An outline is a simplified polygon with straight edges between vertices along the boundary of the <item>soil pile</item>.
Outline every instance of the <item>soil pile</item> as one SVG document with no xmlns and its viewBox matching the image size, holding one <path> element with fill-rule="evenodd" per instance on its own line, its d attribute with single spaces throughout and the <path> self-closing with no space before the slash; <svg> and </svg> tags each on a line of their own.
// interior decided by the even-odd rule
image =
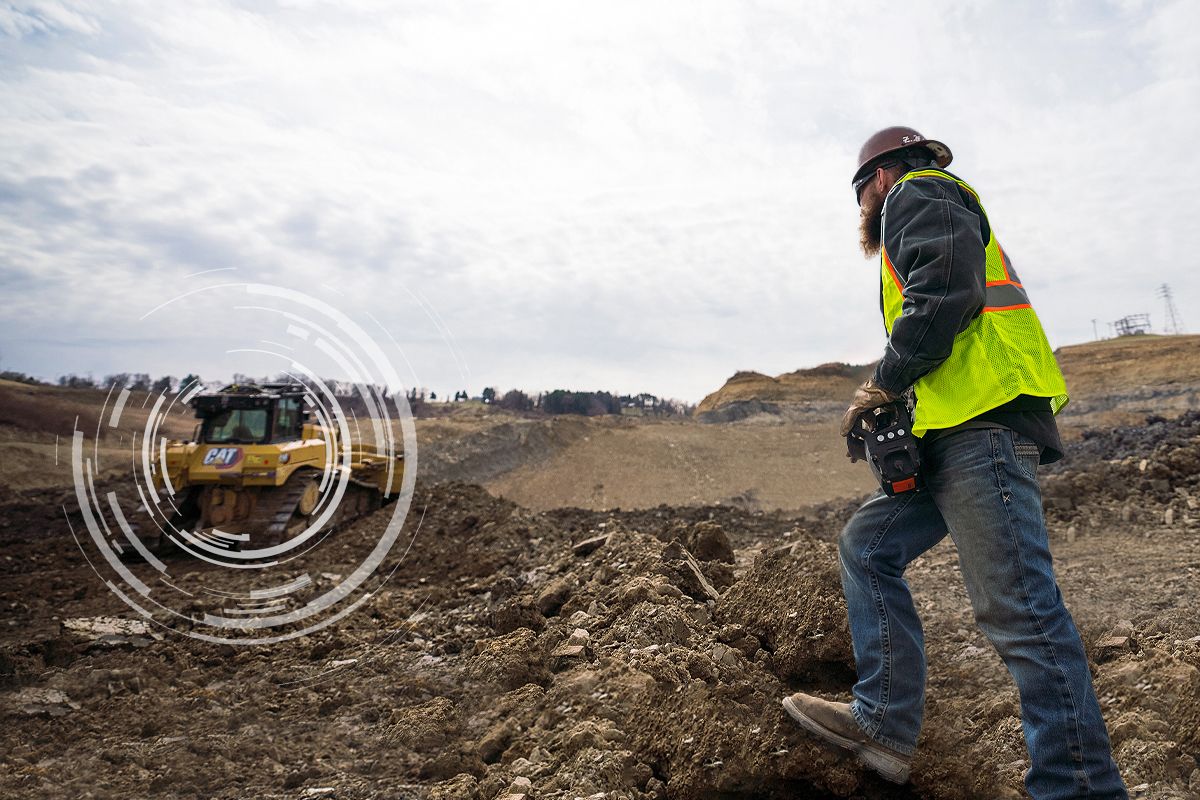
<svg viewBox="0 0 1200 800">
<path fill-rule="evenodd" d="M 1145 425 L 1086 432 L 1079 443 L 1072 446 L 1070 460 L 1051 466 L 1042 484 L 1044 503 L 1050 518 L 1066 523 L 1078 523 L 1097 528 L 1113 520 L 1127 525 L 1136 521 L 1152 522 L 1194 530 L 1200 529 L 1200 411 L 1191 410 L 1170 421 L 1159 416 L 1147 417 Z"/>
</svg>

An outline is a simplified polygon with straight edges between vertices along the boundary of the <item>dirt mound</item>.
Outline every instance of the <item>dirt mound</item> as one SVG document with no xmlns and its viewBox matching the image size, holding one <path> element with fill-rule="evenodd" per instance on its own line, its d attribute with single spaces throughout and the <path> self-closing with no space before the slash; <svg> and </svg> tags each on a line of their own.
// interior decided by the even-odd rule
<svg viewBox="0 0 1200 800">
<path fill-rule="evenodd" d="M 853 365 L 841 363 L 827 363 L 814 368 L 798 370 L 773 377 L 751 371 L 741 371 L 734 374 L 721 388 L 705 397 L 696 408 L 697 417 L 718 421 L 711 417 L 704 417 L 728 405 L 753 401 L 770 404 L 778 411 L 778 404 L 840 402 L 851 395 L 854 388 L 871 374 L 875 364 Z"/>
<path fill-rule="evenodd" d="M 728 607 L 716 588 L 730 580 L 718 561 L 700 562 L 675 540 L 666 543 L 649 533 L 606 525 L 598 540 L 546 565 L 545 573 L 500 604 L 538 604 L 548 589 L 565 597 L 561 606 L 551 611 L 539 633 L 525 627 L 478 642 L 472 650 L 467 673 L 479 682 L 510 691 L 522 680 L 545 688 L 528 692 L 521 709 L 479 712 L 487 726 L 484 781 L 502 786 L 528 777 L 539 797 L 563 790 L 582 795 L 616 790 L 630 797 L 709 797 L 718 791 L 762 792 L 764 796 L 785 796 L 799 788 L 818 786 L 846 791 L 860 784 L 859 777 L 789 730 L 776 708 L 783 689 L 771 670 L 772 654 L 752 631 L 770 627 L 770 611 L 750 601 L 733 599 Z M 805 614 L 790 626 L 774 626 L 777 644 L 796 652 L 814 636 L 840 640 L 840 655 L 849 654 L 845 624 L 820 630 L 825 606 L 837 607 L 840 589 L 826 568 L 818 568 L 813 548 L 801 547 L 787 557 L 795 574 L 810 572 L 815 576 L 800 601 Z M 738 584 L 757 584 L 765 577 L 754 570 Z M 681 535 L 695 535 L 689 527 L 679 526 Z M 723 622 L 729 613 L 738 623 Z"/>
<path fill-rule="evenodd" d="M 1169 419 L 1159 415 L 1149 415 L 1135 425 L 1124 425 L 1101 429 L 1086 429 L 1072 442 L 1066 459 L 1048 467 L 1049 472 L 1076 471 L 1101 461 L 1118 460 L 1124 458 L 1146 458 L 1165 450 L 1175 449 L 1200 434 L 1200 409 L 1193 409 Z"/>
<path fill-rule="evenodd" d="M 1200 411 L 1190 411 L 1172 420 L 1151 416 L 1142 427 L 1124 427 L 1085 434 L 1079 444 L 1072 448 L 1072 458 L 1051 467 L 1042 483 L 1042 492 L 1047 512 L 1052 518 L 1067 523 L 1079 523 L 1094 529 L 1115 518 L 1124 524 L 1139 520 L 1200 531 Z"/>
</svg>

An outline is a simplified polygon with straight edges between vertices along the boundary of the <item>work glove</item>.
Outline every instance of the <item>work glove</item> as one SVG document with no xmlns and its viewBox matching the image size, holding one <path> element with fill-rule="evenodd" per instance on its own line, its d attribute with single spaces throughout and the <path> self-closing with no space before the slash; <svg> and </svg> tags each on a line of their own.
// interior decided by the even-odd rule
<svg viewBox="0 0 1200 800">
<path fill-rule="evenodd" d="M 875 384 L 872 377 L 856 389 L 851 404 L 843 416 L 841 427 L 841 433 L 844 437 L 849 434 L 863 415 L 872 410 L 896 401 L 900 399 L 900 395 L 895 394 Z"/>
</svg>

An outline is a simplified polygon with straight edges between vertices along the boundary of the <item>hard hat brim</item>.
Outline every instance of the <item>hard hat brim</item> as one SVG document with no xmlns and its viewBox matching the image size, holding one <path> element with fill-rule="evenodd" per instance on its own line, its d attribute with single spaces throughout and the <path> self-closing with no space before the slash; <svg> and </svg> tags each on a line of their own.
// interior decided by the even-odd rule
<svg viewBox="0 0 1200 800">
<path fill-rule="evenodd" d="M 906 149 L 917 147 L 927 148 L 933 154 L 937 166 L 944 169 L 953 161 L 953 155 L 949 147 L 938 140 L 923 139 L 917 142 L 903 144 L 881 151 L 873 156 L 857 170 L 852 179 L 852 183 L 856 181 L 876 164 L 886 160 L 887 156 Z"/>
</svg>

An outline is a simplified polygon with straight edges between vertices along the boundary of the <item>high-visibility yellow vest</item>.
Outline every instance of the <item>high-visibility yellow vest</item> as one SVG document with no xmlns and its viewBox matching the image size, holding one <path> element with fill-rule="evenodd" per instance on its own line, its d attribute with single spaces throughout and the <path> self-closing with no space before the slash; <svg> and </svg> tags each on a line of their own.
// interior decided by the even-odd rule
<svg viewBox="0 0 1200 800">
<path fill-rule="evenodd" d="M 1066 385 L 1043 329 L 1027 295 L 989 224 L 990 236 L 985 248 L 986 294 L 983 309 L 955 339 L 950 357 L 914 384 L 916 402 L 912 433 L 921 437 L 926 431 L 953 427 L 1023 395 L 1048 397 L 1055 415 L 1068 403 Z M 881 249 L 881 279 L 885 327 L 890 336 L 896 318 L 902 314 L 905 296 L 904 287 L 885 250 Z M 978 195 L 968 184 L 939 169 L 922 169 L 908 172 L 895 186 L 913 178 L 928 177 L 955 182 L 978 201 Z"/>
</svg>

